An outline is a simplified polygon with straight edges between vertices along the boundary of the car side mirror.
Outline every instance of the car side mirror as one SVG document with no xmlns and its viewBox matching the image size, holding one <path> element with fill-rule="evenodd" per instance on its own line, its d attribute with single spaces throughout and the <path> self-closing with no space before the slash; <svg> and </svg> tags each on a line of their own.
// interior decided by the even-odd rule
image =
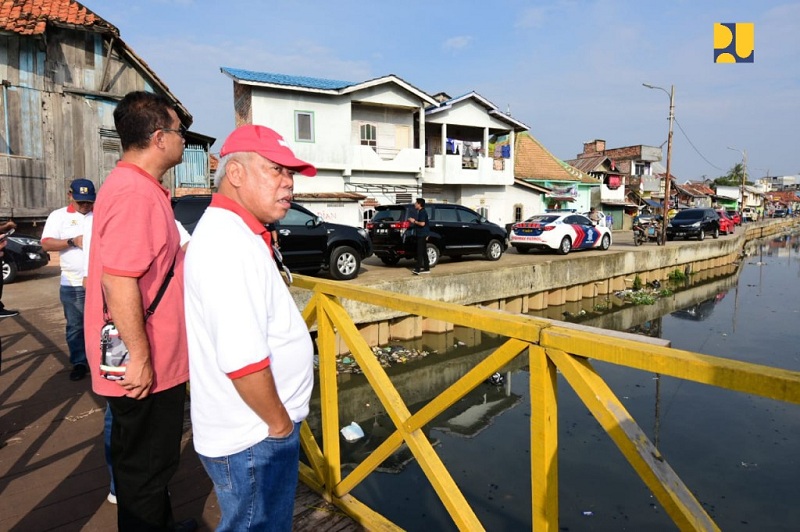
<svg viewBox="0 0 800 532">
<path fill-rule="evenodd" d="M 317 216 L 313 218 L 313 227 L 317 227 L 323 224 L 325 222 L 324 221 L 321 217 Z"/>
</svg>

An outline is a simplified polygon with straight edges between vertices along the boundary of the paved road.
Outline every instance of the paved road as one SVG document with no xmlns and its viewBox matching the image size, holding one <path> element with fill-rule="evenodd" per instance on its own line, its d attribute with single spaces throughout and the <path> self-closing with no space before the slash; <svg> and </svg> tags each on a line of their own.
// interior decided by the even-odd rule
<svg viewBox="0 0 800 532">
<path fill-rule="evenodd" d="M 569 260 L 577 255 L 601 257 L 605 254 L 611 254 L 616 252 L 643 251 L 657 247 L 656 242 L 650 242 L 634 247 L 631 230 L 615 231 L 612 236 L 613 242 L 608 251 L 595 250 L 574 251 L 567 255 L 560 255 L 551 251 L 532 251 L 527 254 L 520 254 L 511 246 L 498 261 L 494 262 L 483 259 L 480 255 L 473 255 L 460 259 L 442 258 L 440 262 L 432 271 L 432 275 L 447 273 L 472 272 L 520 265 Z M 358 278 L 354 282 L 367 285 L 374 282 L 401 278 L 412 275 L 410 271 L 415 265 L 414 260 L 403 260 L 396 266 L 385 266 L 377 257 L 373 256 L 364 261 Z M 666 246 L 705 245 L 715 240 L 708 236 L 705 241 L 689 240 L 678 240 L 667 242 Z M 736 227 L 736 236 L 743 231 L 742 227 Z M 720 236 L 720 239 L 733 238 L 732 236 Z"/>
</svg>

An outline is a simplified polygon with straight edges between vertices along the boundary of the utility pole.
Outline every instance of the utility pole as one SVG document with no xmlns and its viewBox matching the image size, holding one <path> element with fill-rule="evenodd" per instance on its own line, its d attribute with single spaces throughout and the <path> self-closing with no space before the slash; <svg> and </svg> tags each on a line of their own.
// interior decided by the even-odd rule
<svg viewBox="0 0 800 532">
<path fill-rule="evenodd" d="M 727 148 L 731 150 L 741 152 L 743 159 L 743 169 L 741 182 L 740 187 L 740 195 L 741 199 L 739 203 L 739 213 L 741 218 L 743 218 L 743 211 L 745 200 L 745 187 L 747 172 L 747 153 L 745 149 L 741 150 L 733 147 L 728 146 Z"/>
<path fill-rule="evenodd" d="M 643 83 L 643 86 L 652 89 L 658 89 L 666 93 L 670 97 L 669 118 L 669 131 L 667 145 L 667 152 L 666 175 L 664 193 L 664 198 L 662 211 L 663 217 L 661 229 L 661 245 L 666 245 L 667 240 L 666 235 L 666 228 L 669 221 L 669 215 L 671 190 L 671 161 L 674 114 L 674 85 L 671 85 L 671 89 L 668 93 L 664 88 Z"/>
<path fill-rule="evenodd" d="M 746 199 L 745 192 L 745 188 L 747 172 L 747 154 L 746 149 L 742 149 L 743 159 L 743 172 L 741 184 L 741 198 L 742 198 L 740 210 L 740 218 L 742 217 L 745 200 Z"/>
</svg>

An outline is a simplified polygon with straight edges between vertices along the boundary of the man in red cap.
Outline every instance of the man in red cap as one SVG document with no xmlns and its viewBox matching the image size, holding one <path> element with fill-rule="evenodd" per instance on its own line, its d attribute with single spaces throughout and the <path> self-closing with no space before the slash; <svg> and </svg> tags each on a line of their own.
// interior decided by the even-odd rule
<svg viewBox="0 0 800 532">
<path fill-rule="evenodd" d="M 224 142 L 216 175 L 218 191 L 195 228 L 185 262 L 185 302 L 192 390 L 191 411 L 195 449 L 213 482 L 222 514 L 218 530 L 291 530 L 295 491 L 298 478 L 300 422 L 307 416 L 313 383 L 313 348 L 309 333 L 283 278 L 279 253 L 271 244 L 271 237 L 265 225 L 282 219 L 290 208 L 295 172 L 311 177 L 317 173 L 313 165 L 297 159 L 281 136 L 267 127 L 248 125 L 236 129 Z M 228 257 L 224 275 L 219 276 L 218 257 Z"/>
</svg>

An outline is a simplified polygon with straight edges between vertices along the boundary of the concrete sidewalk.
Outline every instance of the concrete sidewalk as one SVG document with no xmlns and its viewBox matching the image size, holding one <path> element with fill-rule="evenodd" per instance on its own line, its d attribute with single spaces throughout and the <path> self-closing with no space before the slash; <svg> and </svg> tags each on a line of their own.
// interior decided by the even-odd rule
<svg viewBox="0 0 800 532">
<path fill-rule="evenodd" d="M 39 270 L 20 274 L 17 282 L 4 286 L 3 301 L 6 307 L 20 310 L 20 316 L 0 320 L 0 504 L 0 530 L 36 531 L 41 530 L 116 530 L 116 507 L 106 501 L 109 485 L 102 438 L 105 401 L 92 393 L 89 378 L 76 382 L 70 381 L 63 312 L 58 296 L 59 272 L 57 261 Z M 170 486 L 175 516 L 178 520 L 193 517 L 201 524 L 201 530 L 213 530 L 220 516 L 212 486 L 193 449 L 187 410 L 182 446 L 181 465 Z M 295 510 L 295 530 L 354 530 L 361 529 L 349 518 L 302 485 L 298 489 Z"/>
</svg>

